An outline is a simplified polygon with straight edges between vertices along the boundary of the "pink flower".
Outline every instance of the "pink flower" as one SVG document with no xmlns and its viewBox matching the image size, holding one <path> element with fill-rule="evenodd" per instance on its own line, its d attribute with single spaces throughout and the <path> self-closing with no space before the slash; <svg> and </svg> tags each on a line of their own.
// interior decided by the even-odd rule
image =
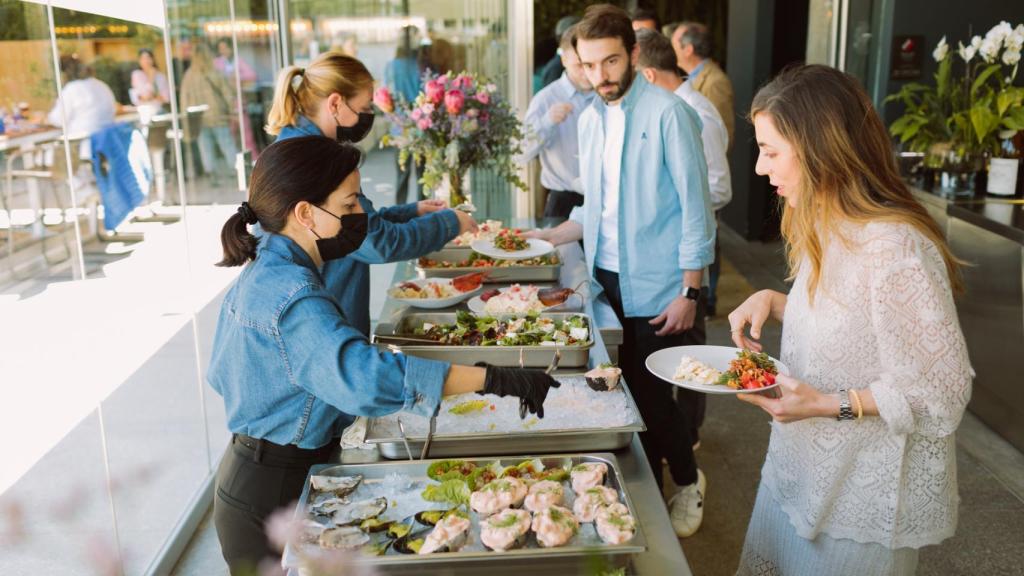
<svg viewBox="0 0 1024 576">
<path fill-rule="evenodd" d="M 490 97 L 489 93 L 485 91 L 482 91 L 477 93 L 475 97 L 477 101 L 484 105 L 488 105 L 490 102 Z"/>
<path fill-rule="evenodd" d="M 447 112 L 451 115 L 456 115 L 461 111 L 465 101 L 465 97 L 462 91 L 457 89 L 454 89 L 447 92 L 444 97 L 444 101 Z"/>
<path fill-rule="evenodd" d="M 410 117 L 414 120 L 418 120 L 423 116 L 423 112 L 421 108 L 414 108 L 410 114 Z"/>
<path fill-rule="evenodd" d="M 435 104 L 440 104 L 444 98 L 445 91 L 443 82 L 442 82 L 437 79 L 434 79 L 427 82 L 425 86 L 424 91 L 429 101 Z"/>
<path fill-rule="evenodd" d="M 455 78 L 452 85 L 456 89 L 464 90 L 472 87 L 472 78 L 466 75 L 461 74 Z"/>
<path fill-rule="evenodd" d="M 426 117 L 422 117 L 416 122 L 417 127 L 421 130 L 426 130 L 432 127 L 432 122 L 430 118 Z"/>
<path fill-rule="evenodd" d="M 373 99 L 374 104 L 385 113 L 391 114 L 394 110 L 394 104 L 393 99 L 389 91 L 386 87 L 381 87 L 374 92 Z"/>
</svg>

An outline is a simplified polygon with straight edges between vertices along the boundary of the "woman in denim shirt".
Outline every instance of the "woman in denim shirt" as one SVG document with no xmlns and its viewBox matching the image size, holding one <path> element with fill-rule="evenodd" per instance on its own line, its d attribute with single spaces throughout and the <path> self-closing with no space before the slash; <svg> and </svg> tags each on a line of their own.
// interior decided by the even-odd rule
<svg viewBox="0 0 1024 576">
<path fill-rule="evenodd" d="M 380 416 L 402 410 L 426 416 L 436 415 L 442 395 L 475 392 L 520 396 L 539 417 L 548 390 L 559 384 L 541 371 L 509 368 L 461 366 L 378 350 L 348 320 L 334 292 L 327 289 L 322 272 L 326 262 L 340 259 L 360 247 L 366 234 L 366 216 L 358 200 L 360 151 L 318 135 L 277 142 L 265 150 L 255 166 L 249 198 L 225 224 L 221 236 L 225 255 L 219 266 L 247 265 L 222 302 L 208 376 L 209 383 L 224 399 L 232 443 L 218 469 L 214 518 L 224 556 L 234 574 L 254 569 L 273 554 L 264 535 L 263 522 L 274 509 L 291 504 L 300 494 L 311 464 L 326 462 L 341 432 L 357 416 Z M 265 236 L 258 242 L 247 227 L 259 223 Z"/>
<path fill-rule="evenodd" d="M 368 236 L 362 246 L 350 256 L 328 263 L 324 270 L 325 282 L 338 298 L 348 320 L 365 335 L 369 335 L 369 264 L 403 261 L 420 257 L 439 249 L 459 234 L 477 229 L 474 219 L 464 212 L 447 209 L 443 201 L 429 200 L 375 209 L 371 201 L 360 192 L 359 201 L 368 218 Z M 374 78 L 359 60 L 337 52 L 328 52 L 318 57 L 304 69 L 294 66 L 284 69 L 280 74 L 266 129 L 280 140 L 307 135 L 334 137 L 341 142 L 360 142 L 371 131 L 374 118 L 371 105 Z"/>
</svg>

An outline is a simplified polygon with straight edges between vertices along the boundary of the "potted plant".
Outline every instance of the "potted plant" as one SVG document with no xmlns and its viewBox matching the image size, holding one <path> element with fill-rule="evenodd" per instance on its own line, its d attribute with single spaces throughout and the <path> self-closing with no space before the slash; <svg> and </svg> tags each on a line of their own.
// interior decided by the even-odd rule
<svg viewBox="0 0 1024 576">
<path fill-rule="evenodd" d="M 968 46 L 958 42 L 957 59 L 952 54 L 944 36 L 933 51 L 933 58 L 939 63 L 934 85 L 909 83 L 885 100 L 903 102 L 906 112 L 890 126 L 890 132 L 904 146 L 915 152 L 926 152 L 926 165 L 940 171 L 940 184 L 944 191 L 955 193 L 972 193 L 977 175 L 984 170 L 987 160 L 1000 154 L 1003 140 L 1024 129 L 1024 89 L 1014 85 L 1024 42 L 1024 23 L 1014 28 L 1002 21 L 984 36 L 974 36 Z"/>
<path fill-rule="evenodd" d="M 522 127 L 511 106 L 498 92 L 495 85 L 468 73 L 438 75 L 428 71 L 423 77 L 423 90 L 412 103 L 396 102 L 387 88 L 379 88 L 374 95 L 374 104 L 392 121 L 393 129 L 381 141 L 382 146 L 390 145 L 399 148 L 399 164 L 404 168 L 410 155 L 423 167 L 421 179 L 425 191 L 433 191 L 436 197 L 447 199 L 452 207 L 469 201 L 466 185 L 467 170 L 474 166 L 488 166 L 518 188 L 525 190 L 527 185 L 520 179 L 513 157 L 521 152 Z"/>
</svg>

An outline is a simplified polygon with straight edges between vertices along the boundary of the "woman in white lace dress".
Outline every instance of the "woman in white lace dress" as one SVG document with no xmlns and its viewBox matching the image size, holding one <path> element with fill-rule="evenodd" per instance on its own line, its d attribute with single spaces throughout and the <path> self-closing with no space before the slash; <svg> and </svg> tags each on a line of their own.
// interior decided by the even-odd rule
<svg viewBox="0 0 1024 576">
<path fill-rule="evenodd" d="M 760 329 L 769 316 L 783 322 L 782 357 L 791 374 L 779 377 L 781 398 L 749 394 L 739 396 L 773 415 L 770 444 L 738 571 L 740 575 L 900 575 L 916 573 L 919 547 L 938 543 L 955 533 L 958 502 L 954 434 L 970 396 L 972 374 L 952 295 L 961 288 L 957 259 L 950 253 L 940 230 L 899 177 L 888 136 L 867 95 L 854 78 L 825 66 L 802 66 L 785 71 L 756 94 L 751 112 L 760 151 L 756 173 L 767 175 L 784 203 L 782 228 L 794 283 L 788 295 L 766 289 L 753 295 L 728 316 L 736 346 L 759 350 Z"/>
</svg>

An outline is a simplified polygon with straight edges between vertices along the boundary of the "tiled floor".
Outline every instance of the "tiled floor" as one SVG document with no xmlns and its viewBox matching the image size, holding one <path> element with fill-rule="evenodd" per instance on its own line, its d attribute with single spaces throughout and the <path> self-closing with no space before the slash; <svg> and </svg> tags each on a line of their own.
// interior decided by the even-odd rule
<svg viewBox="0 0 1024 576">
<path fill-rule="evenodd" d="M 1024 541 L 1024 456 L 968 413 L 958 434 L 958 474 L 962 499 L 958 535 L 943 544 L 922 550 L 919 575 L 959 576 L 1024 574 L 1021 546 Z M 752 507 L 769 436 L 768 417 L 757 408 L 728 397 L 711 397 L 697 458 L 709 481 L 704 525 L 696 535 L 681 542 L 692 571 L 697 576 L 734 575 Z M 724 268 L 719 294 L 719 316 L 708 324 L 708 344 L 728 344 L 728 324 L 723 316 L 754 290 L 766 287 L 785 290 L 785 268 L 779 244 L 747 243 L 732 232 L 723 231 Z M 208 516 L 173 574 L 193 576 L 227 574 Z M 765 329 L 763 339 L 769 352 L 777 354 L 781 327 L 775 323 Z"/>
</svg>

